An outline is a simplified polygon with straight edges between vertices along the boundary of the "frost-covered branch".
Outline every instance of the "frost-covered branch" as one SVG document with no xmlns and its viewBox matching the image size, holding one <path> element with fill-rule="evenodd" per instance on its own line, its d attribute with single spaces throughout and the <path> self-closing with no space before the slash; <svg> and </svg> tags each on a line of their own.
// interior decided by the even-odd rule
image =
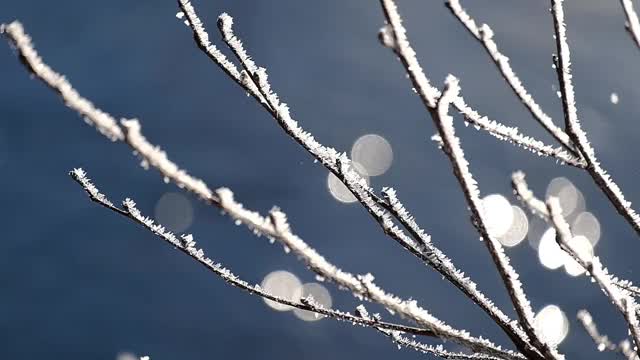
<svg viewBox="0 0 640 360">
<path fill-rule="evenodd" d="M 167 157 L 167 154 L 158 147 L 150 143 L 141 132 L 141 126 L 137 119 L 122 120 L 120 124 L 110 115 L 94 108 L 90 111 L 83 112 L 79 107 L 72 107 L 91 120 L 90 124 L 95 126 L 105 135 L 114 133 L 120 134 L 113 139 L 126 142 L 142 160 L 142 164 L 145 168 L 150 166 L 158 170 L 167 181 L 171 181 L 180 187 L 189 190 L 211 204 L 215 205 L 238 221 L 242 223 L 255 232 L 273 238 L 278 238 L 282 234 L 274 227 L 273 217 L 265 218 L 254 212 L 246 210 L 239 212 L 226 206 L 232 203 L 227 200 L 234 198 L 230 189 L 222 188 L 213 191 L 201 180 L 190 175 Z M 59 87 L 63 89 L 72 89 L 71 84 L 44 64 L 29 42 L 21 41 L 18 51 L 25 51 L 33 59 L 38 61 L 25 64 L 36 69 L 45 68 L 64 81 Z M 46 83 L 50 82 L 47 73 L 33 71 L 35 75 Z M 475 298 L 486 300 L 487 304 L 492 304 L 482 296 L 475 288 L 475 284 L 468 282 L 472 287 Z M 503 321 L 508 322 L 508 318 L 498 310 L 492 310 L 494 314 L 502 315 Z M 91 103 L 83 98 L 74 90 L 75 97 L 79 98 L 81 103 Z M 20 27 L 18 39 L 28 39 Z M 211 45 L 201 46 L 202 49 L 211 49 Z M 65 93 L 61 92 L 63 99 L 68 102 Z M 198 21 L 191 21 L 192 24 L 198 24 Z M 448 260 L 444 257 L 438 260 Z M 197 30 L 204 31 L 204 27 Z M 101 120 L 110 119 L 106 122 Z"/>
<path fill-rule="evenodd" d="M 387 1 L 381 0 L 385 17 L 388 24 L 382 28 L 380 37 L 384 45 L 392 49 L 404 66 L 417 93 L 426 107 L 433 107 L 437 99 L 441 96 L 441 92 L 430 83 L 418 61 L 416 55 L 407 38 L 405 29 L 402 24 L 402 20 L 393 1 Z M 464 116 L 465 120 L 477 127 L 487 131 L 499 139 L 514 143 L 539 155 L 554 157 L 560 161 L 578 167 L 584 167 L 583 161 L 560 148 L 554 148 L 531 137 L 520 134 L 517 128 L 506 126 L 479 114 L 468 105 L 462 96 L 457 96 L 452 103 Z"/>
<path fill-rule="evenodd" d="M 448 0 L 446 4 L 453 14 L 476 40 L 477 39 L 483 46 L 487 53 L 491 58 L 504 79 L 535 119 L 541 124 L 543 128 L 555 138 L 567 151 L 577 158 L 581 158 L 580 154 L 575 151 L 567 134 L 560 128 L 556 126 L 550 116 L 546 114 L 535 100 L 528 92 L 517 75 L 510 66 L 509 58 L 500 52 L 497 44 L 493 38 L 494 33 L 490 27 L 486 24 L 478 25 L 463 8 L 458 0 Z"/>
<path fill-rule="evenodd" d="M 598 257 L 595 256 L 591 257 L 587 256 L 573 247 L 571 243 L 573 238 L 570 228 L 563 216 L 559 201 L 556 197 L 550 197 L 546 203 L 551 221 L 556 231 L 556 240 L 562 249 L 571 255 L 588 273 L 606 295 L 623 315 L 629 328 L 629 331 L 637 348 L 640 344 L 640 328 L 636 314 L 638 307 L 634 300 L 626 291 L 622 290 L 615 286 L 612 277 L 602 265 Z"/>
<path fill-rule="evenodd" d="M 362 204 L 379 223 L 386 233 L 408 250 L 436 269 L 466 294 L 498 323 L 509 335 L 516 342 L 526 342 L 526 335 L 505 315 L 489 300 L 476 289 L 475 284 L 459 272 L 444 255 L 436 247 L 428 246 L 423 249 L 418 249 L 415 240 L 423 244 L 430 243 L 428 235 L 424 234 L 406 214 L 401 214 L 396 201 L 392 204 L 382 202 L 366 184 L 360 175 L 354 171 L 346 170 L 350 161 L 345 154 L 338 153 L 335 149 L 327 147 L 317 142 L 314 137 L 300 127 L 296 121 L 291 118 L 286 104 L 282 103 L 278 96 L 273 91 L 267 80 L 266 69 L 257 66 L 247 53 L 241 42 L 234 33 L 232 27 L 233 21 L 229 15 L 224 14 L 219 17 L 218 26 L 225 42 L 242 65 L 248 75 L 247 81 L 251 81 L 258 89 L 261 98 L 265 99 L 268 105 L 267 109 L 285 131 L 319 161 L 345 183 Z M 414 234 L 416 238 L 412 240 L 400 229 L 394 225 L 385 208 Z M 344 169 L 337 164 L 347 164 Z M 192 16 L 197 16 L 194 11 Z"/>
<path fill-rule="evenodd" d="M 124 137 L 123 133 L 113 117 L 97 108 L 89 101 L 81 96 L 62 75 L 56 72 L 43 62 L 41 58 L 33 47 L 31 39 L 24 31 L 22 24 L 17 21 L 7 24 L 0 25 L 0 34 L 4 35 L 15 47 L 19 54 L 20 59 L 27 69 L 35 76 L 41 80 L 48 86 L 60 94 L 67 106 L 76 111 L 82 116 L 87 123 L 94 127 L 101 133 L 113 141 L 122 140 Z"/>
<path fill-rule="evenodd" d="M 390 33 L 393 40 L 393 48 L 405 67 L 406 71 L 423 103 L 435 122 L 437 128 L 445 150 L 472 213 L 474 224 L 483 238 L 486 245 L 506 287 L 518 314 L 520 322 L 529 338 L 530 343 L 518 343 L 519 349 L 529 356 L 533 357 L 540 356 L 539 351 L 550 358 L 559 358 L 557 351 L 541 340 L 536 333 L 533 324 L 533 313 L 529 303 L 523 291 L 516 272 L 510 265 L 507 257 L 498 241 L 489 234 L 482 218 L 479 194 L 475 181 L 468 168 L 468 164 L 464 156 L 458 140 L 454 133 L 452 119 L 448 114 L 449 107 L 456 99 L 460 98 L 457 80 L 451 76 L 448 80 L 449 98 L 443 102 L 444 94 L 438 99 L 437 91 L 430 84 L 424 73 L 406 36 L 406 32 L 396 6 L 393 0 L 381 0 L 381 4 L 388 23 L 386 30 Z"/>
<path fill-rule="evenodd" d="M 634 8 L 632 0 L 620 0 L 622 6 L 627 20 L 625 26 L 629 34 L 635 42 L 636 46 L 640 48 L 640 22 L 637 14 Z"/>
<path fill-rule="evenodd" d="M 85 190 L 91 200 L 105 207 L 136 222 L 152 232 L 178 250 L 186 254 L 231 285 L 268 300 L 281 304 L 312 312 L 339 320 L 351 322 L 359 325 L 396 331 L 412 334 L 440 337 L 436 334 L 428 330 L 402 325 L 385 322 L 368 320 L 345 312 L 325 308 L 309 297 L 297 301 L 276 296 L 263 289 L 258 285 L 252 285 L 233 274 L 230 270 L 208 258 L 202 249 L 197 248 L 192 235 L 183 235 L 177 236 L 167 230 L 161 225 L 155 223 L 153 219 L 146 217 L 138 210 L 134 201 L 127 198 L 123 203 L 123 208 L 118 208 L 103 194 L 95 187 L 82 169 L 75 169 L 69 174 Z"/>
<path fill-rule="evenodd" d="M 258 213 L 247 210 L 233 199 L 233 194 L 227 191 L 219 191 L 218 195 L 225 210 L 234 218 L 254 218 L 253 223 L 271 223 L 274 230 L 268 235 L 277 240 L 286 248 L 303 260 L 308 267 L 322 277 L 331 281 L 349 290 L 354 296 L 375 302 L 433 332 L 436 336 L 445 340 L 451 340 L 477 352 L 482 352 L 504 357 L 518 358 L 514 352 L 506 352 L 488 341 L 472 337 L 467 332 L 455 329 L 433 316 L 425 309 L 420 307 L 415 300 L 405 300 L 385 291 L 373 282 L 374 278 L 371 274 L 361 275 L 355 275 L 339 268 L 330 262 L 292 232 L 290 225 L 285 214 L 277 208 L 270 211 L 269 218 L 262 218 Z"/>
<path fill-rule="evenodd" d="M 619 213 L 626 219 L 636 232 L 640 236 L 640 217 L 625 198 L 621 190 L 606 171 L 601 167 L 594 150 L 589 142 L 586 134 L 582 128 L 577 113 L 574 88 L 572 82 L 570 50 L 567 40 L 563 6 L 563 0 L 551 0 L 554 27 L 557 53 L 557 71 L 565 120 L 566 131 L 577 148 L 587 163 L 586 169 L 598 187 L 602 190 Z"/>
<path fill-rule="evenodd" d="M 488 230 L 485 219 L 486 215 L 483 210 L 477 183 L 469 169 L 469 165 L 466 159 L 459 139 L 455 134 L 455 129 L 453 125 L 453 118 L 448 114 L 449 108 L 454 98 L 458 96 L 460 90 L 457 79 L 450 74 L 446 79 L 445 90 L 437 103 L 436 109 L 428 109 L 432 115 L 433 119 L 443 143 L 445 153 L 449 159 L 455 176 L 464 194 L 471 213 L 473 224 L 476 228 L 488 250 L 506 288 L 520 320 L 520 323 L 529 337 L 533 346 L 545 355 L 554 358 L 561 358 L 556 350 L 539 338 L 534 326 L 534 315 L 529 302 L 518 278 L 519 276 L 510 264 L 509 259 L 501 245 Z"/>
<path fill-rule="evenodd" d="M 630 342 L 628 339 L 624 339 L 617 344 L 615 344 L 609 340 L 608 336 L 600 333 L 594 320 L 589 312 L 585 310 L 580 310 L 577 315 L 577 317 L 580 321 L 583 327 L 592 339 L 596 345 L 598 350 L 602 351 L 606 350 L 620 353 L 622 355 L 628 360 L 638 360 L 638 355 L 634 352 Z"/>
<path fill-rule="evenodd" d="M 443 346 L 441 345 L 434 346 L 421 343 L 403 336 L 401 332 L 397 331 L 387 330 L 382 328 L 378 328 L 378 331 L 385 336 L 389 338 L 400 347 L 405 347 L 421 353 L 435 356 L 443 359 L 494 360 L 499 358 L 486 354 L 476 352 L 472 354 L 459 353 L 445 350 Z M 360 304 L 356 309 L 356 314 L 365 319 L 373 321 L 381 321 L 381 317 L 380 314 L 376 314 L 370 315 L 364 305 Z"/>
<path fill-rule="evenodd" d="M 538 216 L 547 222 L 552 226 L 554 226 L 552 219 L 550 217 L 547 204 L 535 196 L 533 192 L 529 187 L 526 181 L 524 172 L 517 171 L 512 174 L 512 186 L 515 194 L 529 210 L 533 214 Z M 617 276 L 611 275 L 611 280 L 615 286 L 622 290 L 626 291 L 631 295 L 636 296 L 640 296 L 640 288 L 636 287 L 631 281 L 618 278 Z M 578 261 L 575 257 L 574 260 Z"/>
</svg>

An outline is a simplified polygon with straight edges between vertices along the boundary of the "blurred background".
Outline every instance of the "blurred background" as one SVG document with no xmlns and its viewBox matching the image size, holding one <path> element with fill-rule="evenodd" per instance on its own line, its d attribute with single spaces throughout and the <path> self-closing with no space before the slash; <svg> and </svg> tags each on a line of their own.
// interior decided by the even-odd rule
<svg viewBox="0 0 640 360">
<path fill-rule="evenodd" d="M 315 278 L 297 259 L 175 187 L 164 183 L 155 171 L 144 171 L 127 146 L 109 143 L 40 82 L 32 79 L 6 44 L 0 52 L 0 212 L 0 359 L 126 359 L 147 354 L 153 359 L 411 359 L 424 355 L 398 348 L 373 330 L 275 308 L 258 298 L 232 288 L 140 227 L 93 204 L 66 173 L 80 166 L 114 202 L 133 197 L 142 211 L 179 232 L 191 233 L 210 256 L 250 282 L 274 287 L 286 294 L 310 292 L 341 310 L 352 311 L 359 302 L 353 296 Z M 204 56 L 193 43 L 191 31 L 176 16 L 176 1 L 51 1 L 26 0 L 3 3 L 1 21 L 21 20 L 47 64 L 66 75 L 79 92 L 115 117 L 138 117 L 149 140 L 165 149 L 173 159 L 212 187 L 228 186 L 245 206 L 265 213 L 276 204 L 288 214 L 295 232 L 340 267 L 355 273 L 372 272 L 381 286 L 401 296 L 414 299 L 449 324 L 513 347 L 493 322 L 449 284 L 386 237 L 362 207 L 341 190 L 321 167 L 277 126 L 272 118 Z M 487 252 L 470 223 L 466 205 L 445 157 L 430 139 L 435 129 L 392 52 L 379 45 L 376 36 L 384 21 L 378 3 L 370 1 L 199 1 L 194 2 L 214 41 L 221 45 L 215 26 L 217 17 L 224 10 L 235 18 L 237 32 L 257 63 L 268 68 L 272 85 L 292 110 L 293 116 L 322 143 L 352 154 L 361 164 L 375 190 L 391 185 L 436 243 L 510 316 L 515 315 Z M 543 327 L 569 358 L 614 358 L 615 354 L 599 353 L 576 319 L 577 310 L 589 309 L 601 330 L 618 342 L 627 332 L 621 317 L 593 284 L 554 248 L 545 224 L 520 211 L 510 189 L 510 173 L 522 169 L 535 193 L 559 195 L 582 238 L 579 242 L 622 277 L 638 281 L 637 262 L 640 241 L 585 173 L 496 140 L 457 119 L 457 130 L 487 205 L 495 209 L 497 226 Z M 637 124 L 640 53 L 625 31 L 623 11 L 616 1 L 585 0 L 567 2 L 566 10 L 579 114 L 604 166 L 610 171 L 630 201 L 640 201 Z M 398 4 L 418 57 L 434 84 L 441 84 L 449 72 L 460 77 L 463 95 L 480 112 L 552 144 L 552 139 L 536 124 L 503 81 L 482 48 L 452 16 L 441 1 L 406 1 Z M 534 97 L 560 125 L 562 114 L 551 57 L 555 49 L 548 2 L 490 0 L 463 3 L 478 22 L 491 24 L 497 42 Z M 394 320 L 385 310 L 369 304 L 369 310 Z"/>
</svg>

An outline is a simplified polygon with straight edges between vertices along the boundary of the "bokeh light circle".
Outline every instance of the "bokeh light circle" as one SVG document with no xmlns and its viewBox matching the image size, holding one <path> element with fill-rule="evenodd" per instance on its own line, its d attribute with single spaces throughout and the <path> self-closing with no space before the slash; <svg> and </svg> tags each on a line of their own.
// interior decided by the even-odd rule
<svg viewBox="0 0 640 360">
<path fill-rule="evenodd" d="M 300 281 L 293 273 L 283 270 L 277 270 L 266 275 L 261 284 L 261 287 L 266 291 L 276 296 L 290 300 L 297 300 L 299 297 L 299 292 L 302 285 Z M 273 300 L 263 299 L 268 306 L 277 311 L 287 311 L 292 310 L 292 307 L 272 301 Z"/>
<path fill-rule="evenodd" d="M 393 151 L 391 146 L 385 138 L 379 135 L 373 134 L 367 134 L 357 139 L 352 146 L 351 155 L 352 161 L 362 165 L 369 176 L 376 176 L 384 174 L 390 167 L 393 161 Z"/>
</svg>

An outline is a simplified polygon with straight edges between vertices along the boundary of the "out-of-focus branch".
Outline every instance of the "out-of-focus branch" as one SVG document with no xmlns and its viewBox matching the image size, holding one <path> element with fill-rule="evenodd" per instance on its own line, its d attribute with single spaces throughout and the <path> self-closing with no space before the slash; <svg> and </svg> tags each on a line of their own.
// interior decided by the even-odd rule
<svg viewBox="0 0 640 360">
<path fill-rule="evenodd" d="M 635 42 L 636 46 L 640 48 L 640 22 L 637 14 L 634 8 L 632 0 L 620 0 L 622 6 L 627 20 L 625 25 L 626 29 L 633 40 Z"/>
<path fill-rule="evenodd" d="M 573 237 L 570 228 L 568 224 L 562 215 L 562 211 L 558 198 L 552 197 L 546 201 L 550 219 L 556 230 L 556 240 L 562 249 L 568 253 L 588 272 L 591 277 L 616 307 L 624 316 L 632 338 L 637 348 L 640 343 L 640 325 L 636 316 L 638 306 L 629 294 L 615 286 L 613 282 L 612 277 L 601 264 L 599 258 L 594 256 L 590 258 L 574 248 L 571 243 Z"/>
<path fill-rule="evenodd" d="M 553 226 L 546 203 L 535 196 L 533 192 L 529 187 L 526 181 L 524 172 L 517 171 L 512 174 L 512 187 L 516 195 L 523 203 L 527 207 L 531 213 L 538 216 Z M 640 296 L 640 288 L 636 287 L 631 281 L 619 278 L 611 274 L 611 281 L 620 289 L 629 292 L 630 295 L 636 296 Z"/>
<path fill-rule="evenodd" d="M 594 320 L 589 312 L 585 310 L 580 310 L 577 315 L 577 317 L 585 330 L 596 344 L 598 350 L 601 351 L 607 350 L 609 351 L 618 352 L 628 360 L 639 360 L 638 355 L 633 350 L 630 341 L 627 339 L 622 340 L 619 344 L 615 344 L 609 340 L 608 336 L 600 333 Z"/>
<path fill-rule="evenodd" d="M 445 3 L 452 13 L 470 33 L 475 38 L 481 43 L 504 79 L 528 110 L 534 118 L 550 134 L 570 153 L 577 158 L 581 160 L 581 155 L 575 151 L 567 134 L 560 128 L 556 126 L 550 116 L 546 114 L 535 100 L 528 92 L 517 75 L 510 66 L 509 58 L 500 52 L 497 44 L 493 39 L 493 32 L 487 23 L 477 27 L 475 21 L 470 16 L 462 7 L 459 0 L 449 0 Z"/>
<path fill-rule="evenodd" d="M 577 148 L 587 163 L 586 169 L 596 184 L 605 194 L 619 214 L 623 216 L 636 232 L 640 236 L 640 217 L 625 198 L 621 190 L 600 164 L 596 157 L 595 152 L 588 140 L 586 133 L 582 129 L 577 113 L 571 70 L 570 50 L 567 40 L 564 17 L 563 0 L 551 0 L 557 55 L 557 71 L 565 120 L 566 131 Z"/>
</svg>

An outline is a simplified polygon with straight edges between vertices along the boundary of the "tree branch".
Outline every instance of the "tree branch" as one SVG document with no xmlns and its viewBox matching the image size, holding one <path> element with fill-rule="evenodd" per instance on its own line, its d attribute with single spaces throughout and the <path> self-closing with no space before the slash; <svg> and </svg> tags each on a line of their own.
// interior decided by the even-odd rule
<svg viewBox="0 0 640 360">
<path fill-rule="evenodd" d="M 563 0 L 551 0 L 557 53 L 557 72 L 559 80 L 566 130 L 573 142 L 584 158 L 587 164 L 586 170 L 599 188 L 603 191 L 620 215 L 622 215 L 640 236 L 640 217 L 625 198 L 621 190 L 613 181 L 607 173 L 600 165 L 596 157 L 595 152 L 588 140 L 586 133 L 582 129 L 577 114 L 574 90 L 570 65 L 570 49 L 567 41 L 563 5 Z"/>
<path fill-rule="evenodd" d="M 572 155 L 581 160 L 581 155 L 575 151 L 568 135 L 560 128 L 556 126 L 550 116 L 546 114 L 535 100 L 528 92 L 517 75 L 510 66 L 509 58 L 500 52 L 497 44 L 493 39 L 493 32 L 488 24 L 482 24 L 479 28 L 473 19 L 462 7 L 459 0 L 447 0 L 446 4 L 452 13 L 468 31 L 468 32 L 482 44 L 485 50 L 492 60 L 502 76 L 514 92 L 536 121 L 550 134 Z"/>
</svg>

